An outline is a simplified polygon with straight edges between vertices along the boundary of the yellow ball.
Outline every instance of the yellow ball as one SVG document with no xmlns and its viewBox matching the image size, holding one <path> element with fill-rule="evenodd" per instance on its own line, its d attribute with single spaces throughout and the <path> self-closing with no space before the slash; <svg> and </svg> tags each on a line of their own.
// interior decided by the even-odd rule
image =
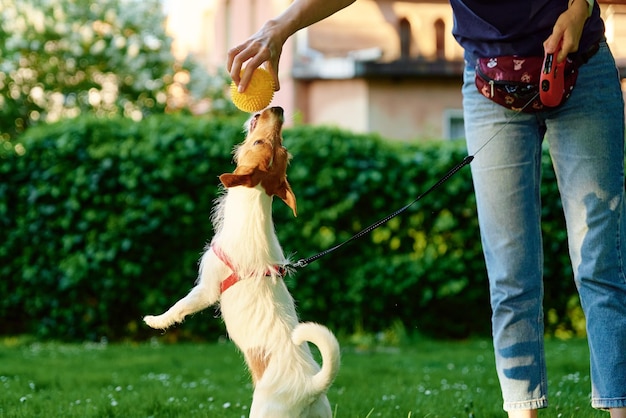
<svg viewBox="0 0 626 418">
<path fill-rule="evenodd" d="M 232 81 L 230 88 L 231 98 L 236 107 L 245 112 L 253 113 L 265 109 L 270 103 L 274 94 L 274 81 L 272 76 L 268 71 L 260 67 L 255 69 L 249 84 L 243 93 L 239 93 L 236 84 Z"/>
</svg>

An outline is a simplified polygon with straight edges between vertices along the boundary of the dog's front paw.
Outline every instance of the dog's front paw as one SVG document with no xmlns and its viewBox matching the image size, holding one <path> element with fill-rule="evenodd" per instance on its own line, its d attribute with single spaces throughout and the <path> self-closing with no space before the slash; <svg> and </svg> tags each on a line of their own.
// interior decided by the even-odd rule
<svg viewBox="0 0 626 418">
<path fill-rule="evenodd" d="M 157 329 L 164 329 L 168 328 L 173 325 L 175 321 L 167 320 L 164 315 L 155 316 L 149 315 L 143 318 L 145 323 L 152 328 Z"/>
</svg>

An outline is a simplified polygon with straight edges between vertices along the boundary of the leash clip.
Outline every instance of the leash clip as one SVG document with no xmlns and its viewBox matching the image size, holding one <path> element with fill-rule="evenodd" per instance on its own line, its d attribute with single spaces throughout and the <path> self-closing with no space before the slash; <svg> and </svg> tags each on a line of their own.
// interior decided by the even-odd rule
<svg viewBox="0 0 626 418">
<path fill-rule="evenodd" d="M 304 259 L 300 259 L 295 263 L 291 265 L 295 268 L 303 268 L 307 266 L 308 264 L 306 260 Z"/>
</svg>

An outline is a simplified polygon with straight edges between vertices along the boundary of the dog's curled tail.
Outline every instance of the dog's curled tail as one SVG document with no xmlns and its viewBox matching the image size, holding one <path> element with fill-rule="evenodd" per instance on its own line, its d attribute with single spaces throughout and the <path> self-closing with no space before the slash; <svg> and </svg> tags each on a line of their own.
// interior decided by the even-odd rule
<svg viewBox="0 0 626 418">
<path fill-rule="evenodd" d="M 292 341 L 297 345 L 301 345 L 304 341 L 309 342 L 317 346 L 320 352 L 322 359 L 322 365 L 320 371 L 312 376 L 311 383 L 312 389 L 317 393 L 321 393 L 327 390 L 339 371 L 340 363 L 340 349 L 337 340 L 331 331 L 326 327 L 316 323 L 309 322 L 305 322 L 297 325 L 292 332 Z"/>
</svg>

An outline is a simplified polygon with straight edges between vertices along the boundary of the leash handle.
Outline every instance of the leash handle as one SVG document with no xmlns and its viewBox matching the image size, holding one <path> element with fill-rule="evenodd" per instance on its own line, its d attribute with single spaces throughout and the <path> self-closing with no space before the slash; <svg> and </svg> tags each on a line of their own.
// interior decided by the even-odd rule
<svg viewBox="0 0 626 418">
<path fill-rule="evenodd" d="M 562 41 L 561 39 L 555 52 L 550 54 L 546 53 L 544 58 L 543 67 L 540 77 L 540 100 L 545 106 L 552 107 L 556 107 L 562 102 L 565 91 L 564 83 L 565 73 L 565 66 L 568 59 L 564 59 L 561 63 L 556 62 L 558 54 L 562 48 Z"/>
</svg>

